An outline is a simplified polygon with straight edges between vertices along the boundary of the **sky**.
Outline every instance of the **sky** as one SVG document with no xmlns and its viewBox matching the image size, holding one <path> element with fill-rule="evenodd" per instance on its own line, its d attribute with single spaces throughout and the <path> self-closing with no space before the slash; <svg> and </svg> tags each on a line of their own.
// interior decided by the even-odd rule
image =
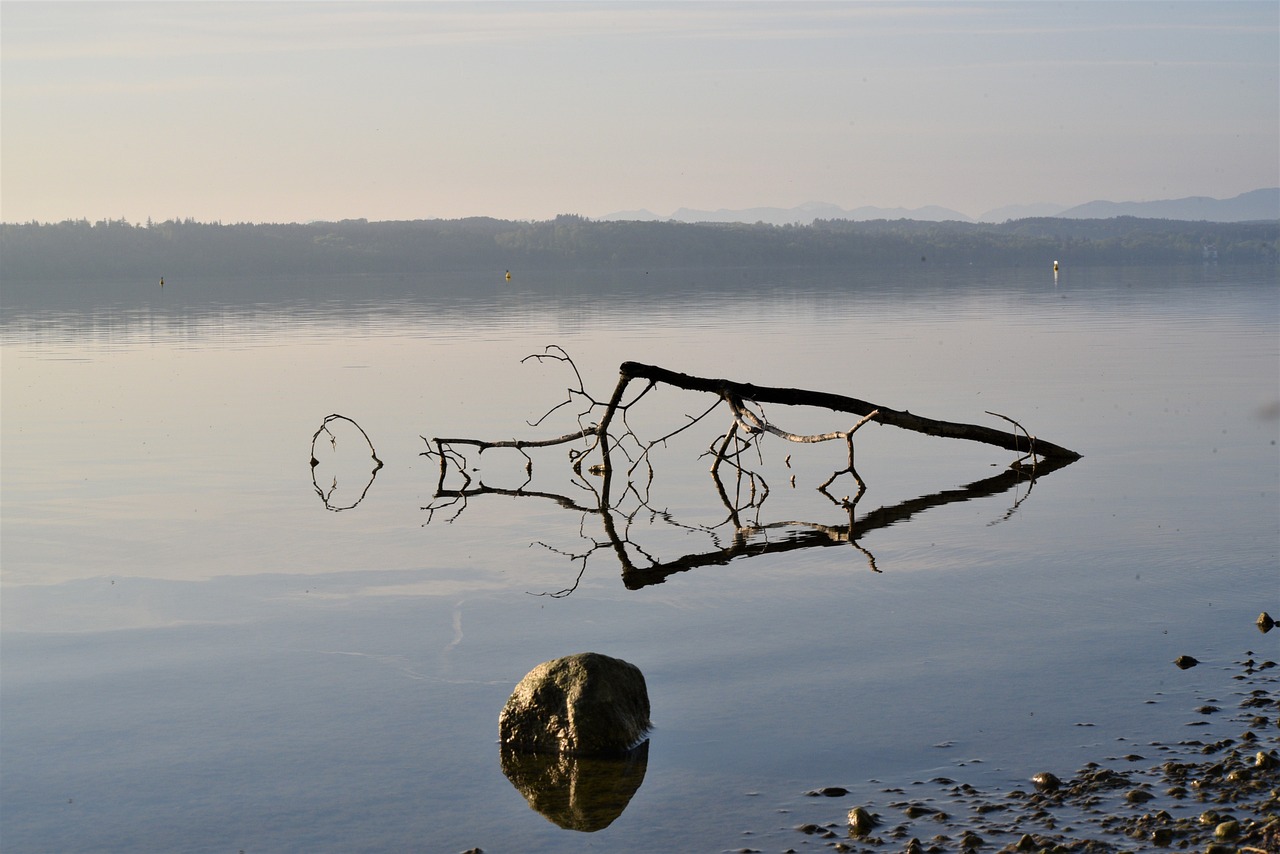
<svg viewBox="0 0 1280 854">
<path fill-rule="evenodd" d="M 539 220 L 569 212 L 594 217 L 641 208 L 666 217 L 680 207 L 715 210 L 825 202 L 848 208 L 944 206 L 972 217 L 1004 205 L 1228 196 L 1280 184 L 1280 3 L 1266 2 L 792 2 L 371 2 L 4 2 L 0 3 L 0 221 L 188 219 L 223 223 L 490 217 Z"/>
</svg>

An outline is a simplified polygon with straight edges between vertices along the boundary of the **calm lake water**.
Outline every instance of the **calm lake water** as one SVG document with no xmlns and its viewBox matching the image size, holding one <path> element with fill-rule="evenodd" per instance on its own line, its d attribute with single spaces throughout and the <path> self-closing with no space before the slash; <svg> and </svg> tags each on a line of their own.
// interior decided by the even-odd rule
<svg viewBox="0 0 1280 854">
<path fill-rule="evenodd" d="M 932 269 L 534 274 L 411 280 L 185 281 L 5 286 L 3 321 L 3 585 L 0 606 L 0 843 L 6 851 L 660 851 L 781 850 L 806 844 L 795 825 L 836 820 L 874 792 L 939 776 L 1004 790 L 1117 753 L 1117 740 L 1178 739 L 1198 699 L 1230 690 L 1230 665 L 1249 651 L 1277 658 L 1276 638 L 1253 627 L 1259 611 L 1280 612 L 1280 312 L 1275 268 L 1195 267 L 1038 270 Z M 592 504 L 559 448 L 535 451 L 532 481 L 519 454 L 497 450 L 466 460 L 492 492 L 443 506 L 424 437 L 543 438 L 574 430 L 584 397 L 530 427 L 577 383 L 567 363 L 520 361 L 552 344 L 572 354 L 588 393 L 607 400 L 624 359 L 706 376 L 837 392 L 931 417 L 1005 427 L 992 410 L 1085 457 L 1035 480 L 965 494 L 960 488 L 1002 474 L 1013 453 L 869 424 L 857 432 L 857 468 L 867 488 L 853 509 L 857 543 L 818 547 L 815 532 L 850 525 L 840 499 L 857 491 L 847 474 L 824 495 L 814 488 L 846 462 L 840 442 L 800 447 L 770 437 L 748 455 L 757 492 L 722 473 L 731 513 L 700 455 L 729 424 L 722 409 L 653 451 L 654 477 L 626 496 L 614 483 L 615 521 L 638 568 L 732 546 L 736 523 L 762 553 L 665 572 L 625 572 L 600 516 L 522 489 Z M 655 724 L 640 784 L 620 815 L 595 833 L 563 828 L 530 806 L 499 763 L 497 716 L 514 685 L 538 662 L 588 649 L 632 661 L 646 674 Z M 658 388 L 628 413 L 636 433 L 651 440 L 687 423 L 712 403 L 700 395 Z M 795 433 L 848 429 L 849 416 L 771 406 L 767 415 Z M 364 439 L 345 421 L 311 443 L 329 413 L 358 421 L 385 465 L 375 472 Z M 852 789 L 840 802 L 804 795 L 825 785 Z M 1170 662 L 1186 653 L 1203 665 L 1181 672 Z"/>
</svg>

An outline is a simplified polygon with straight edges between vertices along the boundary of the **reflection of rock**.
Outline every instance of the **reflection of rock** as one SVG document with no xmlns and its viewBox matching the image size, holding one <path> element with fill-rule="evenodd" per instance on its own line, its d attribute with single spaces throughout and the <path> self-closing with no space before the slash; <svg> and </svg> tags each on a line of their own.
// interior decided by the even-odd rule
<svg viewBox="0 0 1280 854">
<path fill-rule="evenodd" d="M 622 757 L 592 757 L 563 754 L 542 754 L 522 753 L 505 746 L 501 750 L 501 765 L 504 773 L 533 809 L 561 828 L 591 833 L 607 827 L 622 813 L 643 781 L 646 770 L 649 744 L 647 740 Z"/>
<path fill-rule="evenodd" d="M 582 653 L 542 663 L 528 673 L 515 688 L 500 715 L 500 742 L 504 751 L 591 756 L 621 756 L 640 742 L 650 728 L 650 706 L 643 674 L 633 664 L 596 653 Z"/>
</svg>

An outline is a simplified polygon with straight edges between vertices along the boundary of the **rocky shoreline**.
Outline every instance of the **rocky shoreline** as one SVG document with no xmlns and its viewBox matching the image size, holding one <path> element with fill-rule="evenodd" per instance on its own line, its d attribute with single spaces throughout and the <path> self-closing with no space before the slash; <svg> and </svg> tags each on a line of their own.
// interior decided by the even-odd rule
<svg viewBox="0 0 1280 854">
<path fill-rule="evenodd" d="M 1208 854 L 1280 854 L 1280 669 L 1273 660 L 1256 661 L 1252 651 L 1236 663 L 1235 709 L 1206 704 L 1195 710 L 1200 715 L 1223 715 L 1217 722 L 1239 725 L 1239 735 L 1210 741 L 1190 738 L 1171 744 L 1152 742 L 1147 750 L 1163 753 L 1163 761 L 1150 765 L 1137 753 L 1118 758 L 1126 764 L 1118 769 L 1091 762 L 1065 780 L 1046 770 L 1013 791 L 984 791 L 949 777 L 937 777 L 924 783 L 881 789 L 877 797 L 841 810 L 842 820 L 794 827 L 801 838 L 789 851 L 823 849 L 861 854 L 940 854 L 944 852 L 1024 852 L 1054 854 L 1114 854 L 1155 850 L 1204 852 Z M 809 791 L 811 796 L 848 799 L 849 791 L 838 786 Z"/>
</svg>

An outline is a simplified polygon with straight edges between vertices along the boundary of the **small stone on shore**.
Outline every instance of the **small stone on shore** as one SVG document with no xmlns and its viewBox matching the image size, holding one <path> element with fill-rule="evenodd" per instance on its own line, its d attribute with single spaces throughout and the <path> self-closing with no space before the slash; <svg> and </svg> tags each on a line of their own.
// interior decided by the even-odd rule
<svg viewBox="0 0 1280 854">
<path fill-rule="evenodd" d="M 1046 793 L 1056 792 L 1062 785 L 1060 778 L 1049 772 L 1041 772 L 1034 775 L 1031 779 L 1036 789 L 1041 792 Z"/>
<path fill-rule="evenodd" d="M 865 835 L 880 823 L 877 817 L 870 813 L 864 807 L 854 807 L 848 814 L 848 823 L 852 834 L 859 836 Z"/>
</svg>

